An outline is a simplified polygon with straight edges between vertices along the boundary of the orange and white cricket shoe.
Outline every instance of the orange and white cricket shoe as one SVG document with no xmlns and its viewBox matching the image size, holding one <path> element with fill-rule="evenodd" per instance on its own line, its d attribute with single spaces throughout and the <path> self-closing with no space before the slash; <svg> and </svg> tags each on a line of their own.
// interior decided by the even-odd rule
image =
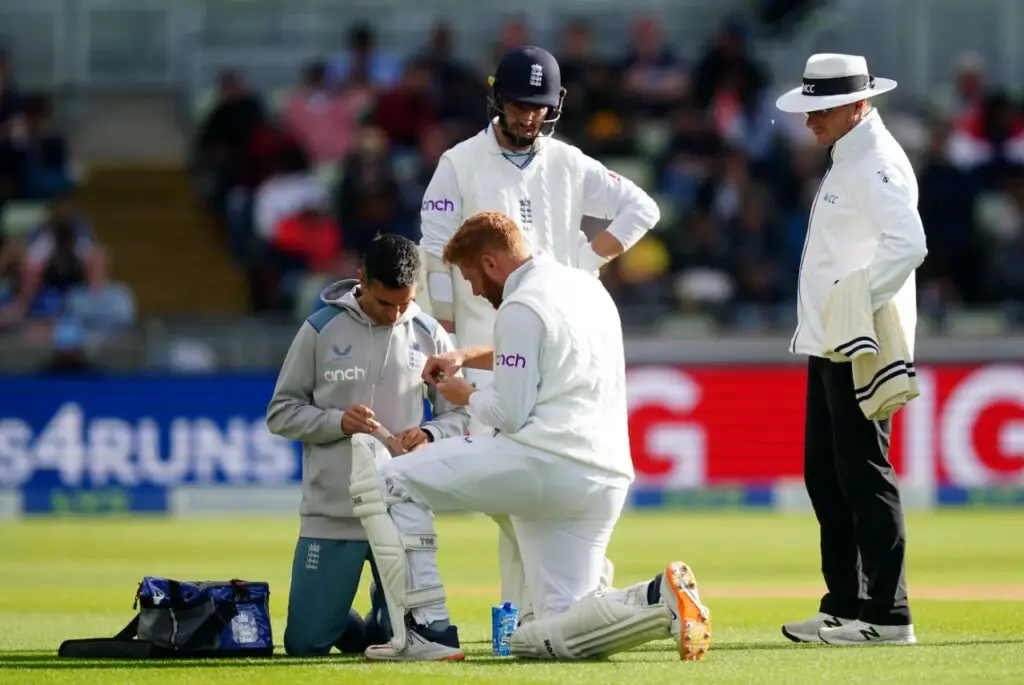
<svg viewBox="0 0 1024 685">
<path fill-rule="evenodd" d="M 709 609 L 700 602 L 699 592 L 694 574 L 688 565 L 678 560 L 667 565 L 661 580 L 661 600 L 669 610 L 672 618 L 670 631 L 679 648 L 679 652 L 681 660 L 703 660 L 710 646 L 712 629 Z"/>
</svg>

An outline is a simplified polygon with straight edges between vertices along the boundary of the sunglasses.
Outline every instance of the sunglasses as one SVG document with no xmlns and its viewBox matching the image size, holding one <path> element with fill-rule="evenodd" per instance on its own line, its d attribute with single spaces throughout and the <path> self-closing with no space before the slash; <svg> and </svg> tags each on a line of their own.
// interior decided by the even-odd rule
<svg viewBox="0 0 1024 685">
<path fill-rule="evenodd" d="M 806 118 L 811 118 L 824 117 L 840 108 L 838 107 L 833 107 L 819 110 L 815 110 L 810 112 L 805 113 Z"/>
</svg>

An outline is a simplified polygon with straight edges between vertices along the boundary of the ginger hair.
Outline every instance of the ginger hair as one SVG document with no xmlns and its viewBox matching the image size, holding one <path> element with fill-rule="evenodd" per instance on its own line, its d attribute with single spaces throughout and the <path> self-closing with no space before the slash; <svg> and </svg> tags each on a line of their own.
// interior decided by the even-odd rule
<svg viewBox="0 0 1024 685">
<path fill-rule="evenodd" d="M 443 258 L 446 263 L 453 265 L 473 263 L 481 258 L 484 253 L 505 253 L 514 258 L 524 258 L 529 256 L 529 252 L 519 228 L 511 218 L 499 212 L 488 211 L 478 213 L 468 218 L 459 228 L 445 246 Z"/>
</svg>

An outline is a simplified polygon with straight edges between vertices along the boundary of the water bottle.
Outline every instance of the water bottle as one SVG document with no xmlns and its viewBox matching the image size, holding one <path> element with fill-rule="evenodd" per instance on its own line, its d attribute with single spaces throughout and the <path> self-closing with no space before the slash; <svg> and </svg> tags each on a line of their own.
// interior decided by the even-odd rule
<svg viewBox="0 0 1024 685">
<path fill-rule="evenodd" d="M 497 656 L 512 656 L 508 640 L 517 628 L 519 612 L 509 601 L 504 604 L 492 607 L 492 655 Z"/>
</svg>

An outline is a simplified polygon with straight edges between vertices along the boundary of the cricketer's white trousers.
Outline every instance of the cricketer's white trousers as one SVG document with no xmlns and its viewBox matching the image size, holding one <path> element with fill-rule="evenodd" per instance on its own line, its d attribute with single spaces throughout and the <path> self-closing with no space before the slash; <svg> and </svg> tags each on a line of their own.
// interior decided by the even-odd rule
<svg viewBox="0 0 1024 685">
<path fill-rule="evenodd" d="M 508 516 L 515 530 L 536 618 L 563 612 L 598 587 L 607 546 L 626 499 L 629 479 L 528 447 L 500 435 L 446 439 L 428 445 L 411 454 L 390 460 L 379 472 L 392 494 L 405 500 L 391 506 L 391 515 L 400 533 L 411 535 L 434 534 L 432 512 L 472 512 Z M 434 553 L 424 550 L 409 553 L 413 590 L 441 584 Z M 413 610 L 413 618 L 421 625 L 448 618 L 447 608 L 441 603 Z"/>
<path fill-rule="evenodd" d="M 493 332 L 497 312 L 489 301 L 473 294 L 471 284 L 462 277 L 458 269 L 452 269 L 455 333 L 452 337 L 456 347 L 467 348 L 493 344 Z M 518 606 L 523 617 L 533 612 L 529 599 L 532 595 L 526 575 L 522 553 L 514 526 L 509 516 L 497 514 L 491 517 L 499 528 L 498 539 L 498 557 L 501 582 L 500 597 L 502 602 L 508 601 Z M 487 387 L 493 380 L 493 372 L 473 369 L 463 369 L 463 376 L 479 388 Z M 470 409 L 471 418 L 469 432 L 471 436 L 491 435 L 494 429 L 479 421 Z M 419 292 L 425 294 L 427 289 L 422 287 Z"/>
</svg>

